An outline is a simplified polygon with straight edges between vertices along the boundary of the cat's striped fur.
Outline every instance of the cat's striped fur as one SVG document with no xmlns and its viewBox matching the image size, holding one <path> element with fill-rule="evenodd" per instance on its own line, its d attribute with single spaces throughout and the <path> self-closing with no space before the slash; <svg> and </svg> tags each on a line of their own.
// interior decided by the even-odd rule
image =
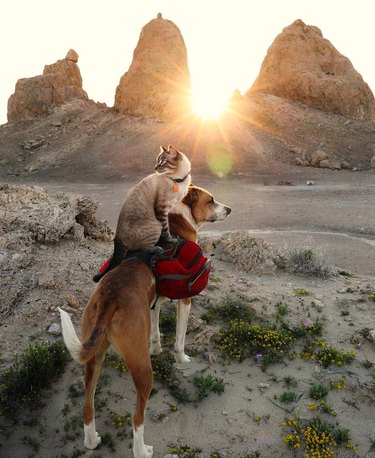
<svg viewBox="0 0 375 458">
<path fill-rule="evenodd" d="M 181 152 L 169 145 L 167 149 L 161 145 L 154 174 L 149 175 L 136 184 L 129 192 L 126 200 L 120 212 L 114 239 L 114 252 L 107 269 L 102 275 L 98 274 L 94 276 L 94 281 L 98 281 L 103 275 L 121 262 L 128 250 L 155 250 L 155 245 L 160 238 L 169 241 L 171 237 L 169 230 L 168 215 L 172 208 L 183 199 L 187 192 L 191 181 L 190 172 L 190 163 L 187 157 Z"/>
</svg>

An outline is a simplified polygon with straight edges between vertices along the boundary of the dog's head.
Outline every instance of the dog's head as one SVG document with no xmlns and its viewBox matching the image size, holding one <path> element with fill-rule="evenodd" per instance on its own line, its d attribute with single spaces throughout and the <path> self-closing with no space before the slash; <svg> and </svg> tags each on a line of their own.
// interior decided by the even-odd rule
<svg viewBox="0 0 375 458">
<path fill-rule="evenodd" d="M 163 146 L 160 146 L 160 152 L 157 159 L 155 170 L 158 174 L 164 174 L 169 176 L 172 178 L 182 178 L 189 174 L 191 166 L 188 158 L 183 153 L 179 151 L 170 144 L 167 149 Z"/>
<path fill-rule="evenodd" d="M 190 185 L 187 193 L 182 202 L 191 209 L 191 213 L 195 221 L 198 226 L 202 225 L 207 222 L 223 221 L 231 212 L 231 208 L 221 203 L 216 201 L 211 193 L 204 189 L 193 185 Z"/>
</svg>

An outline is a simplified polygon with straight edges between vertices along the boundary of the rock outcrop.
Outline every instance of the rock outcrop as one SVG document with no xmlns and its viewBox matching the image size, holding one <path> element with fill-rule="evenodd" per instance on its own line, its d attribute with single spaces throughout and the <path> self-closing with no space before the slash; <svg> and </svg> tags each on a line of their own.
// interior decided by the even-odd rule
<svg viewBox="0 0 375 458">
<path fill-rule="evenodd" d="M 271 94 L 292 100 L 299 101 L 310 106 L 362 120 L 375 120 L 375 102 L 373 93 L 361 76 L 353 67 L 349 59 L 339 53 L 331 43 L 325 38 L 317 27 L 305 25 L 302 20 L 297 20 L 285 29 L 276 38 L 270 47 L 262 64 L 260 73 L 247 94 L 258 91 Z"/>
<path fill-rule="evenodd" d="M 157 18 L 151 21 L 143 27 L 137 46 L 134 52 L 132 63 L 128 71 L 122 77 L 116 91 L 114 109 L 122 113 L 137 116 L 145 116 L 162 119 L 173 120 L 185 115 L 187 110 L 190 110 L 190 95 L 191 87 L 187 56 L 187 52 L 183 38 L 177 26 L 171 21 L 163 19 L 160 12 Z"/>
<path fill-rule="evenodd" d="M 8 101 L 8 121 L 13 122 L 48 114 L 53 107 L 61 105 L 66 102 L 75 98 L 84 99 L 89 99 L 86 93 L 82 88 L 82 80 L 79 68 L 77 64 L 78 58 L 78 54 L 72 49 L 68 51 L 65 59 L 59 60 L 55 63 L 44 67 L 43 75 L 39 75 L 34 77 L 20 79 L 16 84 L 15 92 L 10 97 Z"/>
<path fill-rule="evenodd" d="M 0 246 L 9 249 L 19 248 L 21 244 L 40 243 L 56 243 L 65 237 L 79 240 L 88 237 L 98 240 L 111 241 L 111 231 L 106 223 L 97 219 L 95 213 L 99 204 L 88 197 L 74 194 L 62 193 L 52 196 L 43 188 L 35 186 L 20 186 L 4 184 L 0 186 L 0 242 Z M 0 249 L 0 258 L 5 254 Z"/>
</svg>

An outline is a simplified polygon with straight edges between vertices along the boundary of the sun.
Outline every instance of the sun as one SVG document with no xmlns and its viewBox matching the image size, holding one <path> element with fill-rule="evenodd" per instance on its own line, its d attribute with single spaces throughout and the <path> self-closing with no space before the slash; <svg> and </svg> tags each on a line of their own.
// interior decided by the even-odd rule
<svg viewBox="0 0 375 458">
<path fill-rule="evenodd" d="M 222 113 L 226 111 L 228 105 L 228 101 L 227 97 L 215 92 L 210 89 L 206 87 L 205 89 L 194 90 L 192 99 L 193 109 L 194 113 L 201 118 L 206 119 L 214 119 L 219 117 Z"/>
</svg>

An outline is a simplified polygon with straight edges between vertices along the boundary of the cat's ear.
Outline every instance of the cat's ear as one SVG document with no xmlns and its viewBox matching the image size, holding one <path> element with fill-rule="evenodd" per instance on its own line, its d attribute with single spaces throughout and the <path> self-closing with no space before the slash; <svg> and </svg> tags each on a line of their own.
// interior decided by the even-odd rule
<svg viewBox="0 0 375 458">
<path fill-rule="evenodd" d="M 166 152 L 169 150 L 167 148 L 162 145 L 160 145 L 160 153 Z"/>
<path fill-rule="evenodd" d="M 173 159 L 177 158 L 179 152 L 178 151 L 173 145 L 169 145 L 168 147 L 168 151 Z"/>
</svg>

